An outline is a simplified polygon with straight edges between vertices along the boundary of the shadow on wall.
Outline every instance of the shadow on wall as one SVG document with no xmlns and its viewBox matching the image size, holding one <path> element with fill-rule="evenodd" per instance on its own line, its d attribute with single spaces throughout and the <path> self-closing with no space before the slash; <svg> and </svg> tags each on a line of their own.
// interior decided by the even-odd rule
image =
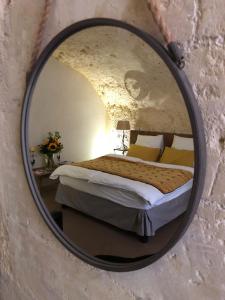
<svg viewBox="0 0 225 300">
<path fill-rule="evenodd" d="M 144 72 L 136 70 L 131 70 L 127 72 L 126 73 L 124 77 L 124 82 L 126 89 L 132 98 L 136 100 L 142 100 L 148 96 L 150 92 L 150 89 L 148 75 Z"/>
<path fill-rule="evenodd" d="M 124 84 L 127 91 L 134 101 L 133 104 L 133 112 L 131 108 L 130 116 L 128 118 L 131 122 L 133 128 L 140 128 L 144 130 L 161 131 L 165 131 L 181 133 L 191 133 L 191 127 L 188 114 L 184 102 L 180 93 L 178 90 L 176 82 L 171 80 L 171 75 L 166 72 L 163 74 L 157 74 L 157 69 L 153 68 L 152 73 L 149 69 L 146 72 L 137 70 L 129 70 L 124 77 Z M 129 108 L 125 108 L 123 110 L 125 111 Z"/>
<path fill-rule="evenodd" d="M 169 104 L 164 105 L 167 99 L 162 98 L 155 101 L 156 97 L 151 97 L 151 90 L 149 86 L 148 70 L 144 69 L 147 67 L 143 65 L 143 72 L 135 70 L 131 70 L 126 73 L 124 77 L 124 83 L 128 92 L 138 104 L 137 105 L 138 107 L 135 116 L 135 120 L 133 120 L 133 127 L 149 130 L 155 130 L 161 126 L 160 130 L 164 130 L 169 128 L 169 131 L 173 132 L 177 130 L 181 133 L 191 133 L 191 127 L 188 115 L 182 98 L 177 107 L 176 116 L 173 116 L 174 107 L 167 115 Z M 126 21 L 134 25 L 147 32 L 151 32 L 152 36 L 157 36 L 157 40 L 163 44 L 164 42 L 162 37 L 157 27 L 154 22 L 151 14 L 147 7 L 145 0 L 135 1 L 137 0 L 130 0 L 122 15 L 122 20 Z M 167 9 L 170 2 L 166 0 L 161 3 L 163 9 Z M 130 15 L 136 15 L 135 19 L 131 20 Z M 150 98 L 149 104 L 147 104 L 145 99 Z M 157 123 L 159 119 L 161 124 Z M 156 123 L 153 123 L 156 119 Z"/>
</svg>

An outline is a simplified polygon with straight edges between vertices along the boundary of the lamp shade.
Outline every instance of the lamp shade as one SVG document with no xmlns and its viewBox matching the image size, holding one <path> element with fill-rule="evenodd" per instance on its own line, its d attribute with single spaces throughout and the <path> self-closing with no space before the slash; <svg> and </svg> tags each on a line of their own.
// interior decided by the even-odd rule
<svg viewBox="0 0 225 300">
<path fill-rule="evenodd" d="M 130 130 L 130 125 L 129 121 L 125 120 L 121 120 L 117 122 L 117 126 L 116 129 L 119 130 Z"/>
</svg>

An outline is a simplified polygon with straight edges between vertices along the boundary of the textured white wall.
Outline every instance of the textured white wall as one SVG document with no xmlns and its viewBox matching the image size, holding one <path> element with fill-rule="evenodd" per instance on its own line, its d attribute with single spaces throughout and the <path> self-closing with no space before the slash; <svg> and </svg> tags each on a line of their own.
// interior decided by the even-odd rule
<svg viewBox="0 0 225 300">
<path fill-rule="evenodd" d="M 73 161 L 80 161 L 90 159 L 101 155 L 107 152 L 105 140 L 107 133 L 107 112 L 101 100 L 92 85 L 84 76 L 52 58 L 51 58 L 44 67 L 36 85 L 32 99 L 32 103 L 29 118 L 29 145 L 34 146 L 38 145 L 46 138 L 49 131 L 59 131 L 62 137 L 61 140 L 64 146 L 62 153 L 62 160 Z M 38 159 L 36 165 L 40 164 L 42 160 Z"/>
<path fill-rule="evenodd" d="M 132 128 L 146 130 L 170 132 L 183 133 L 191 133 L 191 126 L 182 95 L 175 80 L 167 66 L 157 53 L 146 43 L 140 38 L 126 30 L 120 28 L 109 26 L 101 26 L 87 29 L 73 35 L 62 43 L 54 52 L 54 57 L 61 62 L 84 75 L 92 84 L 104 104 L 113 123 L 121 119 L 129 119 Z"/>
<path fill-rule="evenodd" d="M 224 278 L 225 274 L 225 195 L 224 191 L 225 171 L 224 173 L 225 153 L 221 138 L 225 136 L 224 75 L 225 71 L 224 60 L 225 36 L 224 0 L 177 0 L 171 1 L 161 0 L 163 12 L 171 29 L 184 44 L 187 61 L 186 71 L 194 88 L 204 119 L 208 153 L 207 168 L 207 177 L 204 194 L 197 215 L 185 236 L 167 255 L 153 265 L 141 270 L 125 274 L 121 274 L 102 271 L 89 266 L 70 254 L 54 237 L 47 227 L 37 211 L 28 188 L 23 168 L 20 147 L 20 135 L 19 131 L 22 101 L 25 88 L 25 77 L 28 67 L 35 34 L 38 27 L 43 1 L 20 0 L 16 1 L 2 0 L 0 6 L 0 65 L 0 132 L 1 136 L 0 179 L 0 296 L 2 300 L 61 299 L 105 299 L 133 299 L 137 300 L 204 299 L 224 300 L 225 290 Z M 64 27 L 80 19 L 97 16 L 112 17 L 127 21 L 151 33 L 160 40 L 160 35 L 146 9 L 145 0 L 127 0 L 68 0 L 62 1 L 58 0 L 50 16 L 45 43 Z"/>
</svg>

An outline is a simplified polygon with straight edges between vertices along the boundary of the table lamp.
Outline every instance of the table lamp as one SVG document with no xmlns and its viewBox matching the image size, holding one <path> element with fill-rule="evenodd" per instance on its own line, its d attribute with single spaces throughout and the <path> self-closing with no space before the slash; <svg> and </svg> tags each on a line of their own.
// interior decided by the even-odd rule
<svg viewBox="0 0 225 300">
<path fill-rule="evenodd" d="M 123 130 L 122 143 L 122 148 L 124 149 L 128 148 L 127 147 L 124 142 L 125 138 L 125 132 L 123 131 L 128 130 L 130 130 L 130 125 L 129 121 L 125 120 L 119 120 L 117 123 L 116 129 L 119 130 Z"/>
</svg>

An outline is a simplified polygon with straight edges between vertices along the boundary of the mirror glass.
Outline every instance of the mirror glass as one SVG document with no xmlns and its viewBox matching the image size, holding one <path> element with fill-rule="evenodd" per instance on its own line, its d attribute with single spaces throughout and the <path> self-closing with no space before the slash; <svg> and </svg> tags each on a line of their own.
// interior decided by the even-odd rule
<svg viewBox="0 0 225 300">
<path fill-rule="evenodd" d="M 29 139 L 30 159 L 33 175 L 43 201 L 54 221 L 72 243 L 82 249 L 85 253 L 105 261 L 127 263 L 145 258 L 157 253 L 165 247 L 181 224 L 190 199 L 193 181 L 194 165 L 194 151 L 192 131 L 188 113 L 180 89 L 166 64 L 149 44 L 133 33 L 125 29 L 111 26 L 98 26 L 82 30 L 66 39 L 56 48 L 43 67 L 37 81 L 32 98 L 29 116 Z"/>
</svg>

